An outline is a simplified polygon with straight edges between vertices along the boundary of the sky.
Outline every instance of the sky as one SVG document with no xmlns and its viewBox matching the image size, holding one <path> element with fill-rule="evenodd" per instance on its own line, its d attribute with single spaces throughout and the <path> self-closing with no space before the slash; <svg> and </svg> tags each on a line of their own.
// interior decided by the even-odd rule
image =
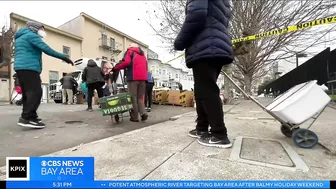
<svg viewBox="0 0 336 189">
<path fill-rule="evenodd" d="M 164 62 L 171 60 L 178 55 L 169 54 L 167 49 L 163 48 L 162 42 L 156 37 L 154 31 L 150 27 L 146 21 L 146 18 L 148 21 L 148 14 L 145 12 L 149 10 L 149 7 L 153 7 L 153 3 L 157 3 L 154 1 L 1 1 L 0 18 L 0 24 L 4 25 L 5 24 L 9 25 L 9 15 L 13 12 L 38 21 L 51 26 L 57 27 L 78 16 L 82 12 L 84 12 L 123 32 L 148 45 L 150 49 L 159 54 L 159 58 Z M 171 63 L 174 67 L 185 68 L 178 60 Z"/>
<path fill-rule="evenodd" d="M 162 47 L 163 44 L 146 21 L 146 18 L 148 21 L 148 15 L 147 11 L 153 11 L 154 3 L 159 2 L 154 0 L 150 1 L 133 1 L 129 0 L 119 1 L 114 0 L 110 1 L 1 1 L 0 18 L 0 24 L 9 24 L 9 14 L 13 12 L 49 25 L 55 27 L 57 27 L 78 16 L 82 11 L 129 35 L 149 45 L 149 48 L 159 54 L 159 58 L 163 62 L 167 62 L 180 54 L 169 54 L 167 49 Z M 336 46 L 336 43 L 332 42 L 331 43 L 322 45 L 312 50 L 316 53 L 309 53 L 308 58 L 299 58 L 299 64 L 303 63 L 314 56 L 317 52 L 321 51 L 330 45 L 333 50 Z M 279 70 L 285 73 L 296 67 L 294 63 L 282 62 L 279 65 Z M 181 58 L 169 63 L 175 67 L 186 69 Z M 153 23 L 155 21 L 151 16 Z"/>
</svg>

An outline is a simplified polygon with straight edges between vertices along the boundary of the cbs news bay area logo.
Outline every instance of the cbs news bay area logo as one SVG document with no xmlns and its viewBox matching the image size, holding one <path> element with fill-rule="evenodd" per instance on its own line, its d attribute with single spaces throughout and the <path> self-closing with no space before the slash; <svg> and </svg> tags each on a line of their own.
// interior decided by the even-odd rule
<svg viewBox="0 0 336 189">
<path fill-rule="evenodd" d="M 81 167 L 84 167 L 84 161 L 80 160 L 50 160 L 46 161 L 45 160 L 41 161 L 41 175 L 60 175 L 58 176 L 65 175 L 69 175 L 73 176 L 84 175 L 83 171 Z"/>
<path fill-rule="evenodd" d="M 40 167 L 31 167 L 34 168 L 33 172 L 38 174 L 42 176 L 80 176 L 84 175 L 83 169 L 81 169 L 85 166 L 83 160 L 43 160 L 43 158 L 40 162 Z M 22 157 L 18 158 L 12 157 L 8 157 L 10 158 L 6 158 L 7 171 L 6 172 L 6 180 L 30 180 L 30 157 Z"/>
</svg>

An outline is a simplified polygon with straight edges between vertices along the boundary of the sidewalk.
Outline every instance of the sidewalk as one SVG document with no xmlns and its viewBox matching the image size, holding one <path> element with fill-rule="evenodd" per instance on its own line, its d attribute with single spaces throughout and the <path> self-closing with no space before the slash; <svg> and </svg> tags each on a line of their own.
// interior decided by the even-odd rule
<svg viewBox="0 0 336 189">
<path fill-rule="evenodd" d="M 169 121 L 123 134 L 79 146 L 51 154 L 46 156 L 95 156 L 95 179 L 100 180 L 126 179 L 139 180 L 149 180 L 172 179 L 181 180 L 198 179 L 239 180 L 268 179 L 309 180 L 318 179 L 335 180 L 336 170 L 336 156 L 318 144 L 314 149 L 302 149 L 295 146 L 290 138 L 281 135 L 279 123 L 252 102 L 243 100 L 238 106 L 224 106 L 230 141 L 235 142 L 236 137 L 242 136 L 259 138 L 261 139 L 244 139 L 242 145 L 241 158 L 258 161 L 260 165 L 251 165 L 254 163 L 242 163 L 233 158 L 231 152 L 237 150 L 237 143 L 230 149 L 221 149 L 205 147 L 198 144 L 197 140 L 190 138 L 186 133 L 195 127 L 196 112 L 185 114 L 174 121 Z M 336 142 L 332 136 L 336 133 L 335 128 L 330 125 L 336 121 L 334 110 L 329 108 L 316 122 L 312 129 L 319 135 L 321 142 L 324 146 L 334 148 Z M 305 172 L 291 171 L 294 166 L 293 161 L 302 160 L 309 167 L 309 171 Z M 286 147 L 282 148 L 279 143 L 262 139 L 275 139 L 283 142 Z M 294 149 L 291 160 L 284 149 Z M 267 167 L 267 164 L 273 164 L 273 168 Z"/>
</svg>

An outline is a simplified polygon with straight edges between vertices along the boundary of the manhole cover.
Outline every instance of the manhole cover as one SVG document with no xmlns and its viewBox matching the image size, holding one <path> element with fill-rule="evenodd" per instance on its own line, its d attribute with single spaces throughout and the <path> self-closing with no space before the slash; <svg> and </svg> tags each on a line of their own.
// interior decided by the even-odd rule
<svg viewBox="0 0 336 189">
<path fill-rule="evenodd" d="M 65 121 L 66 124 L 82 124 L 84 122 L 82 121 Z"/>
<path fill-rule="evenodd" d="M 294 165 L 287 153 L 280 143 L 276 141 L 265 140 L 259 139 L 245 138 L 242 143 L 242 147 L 240 156 L 241 158 L 265 163 L 274 164 L 291 167 L 294 166 Z"/>
<path fill-rule="evenodd" d="M 263 139 L 252 137 L 248 137 L 238 136 L 235 141 L 231 152 L 230 159 L 232 161 L 236 161 L 249 164 L 280 169 L 284 170 L 293 171 L 305 172 L 310 171 L 308 167 L 298 154 L 286 143 L 282 141 L 278 140 L 270 139 Z"/>
</svg>

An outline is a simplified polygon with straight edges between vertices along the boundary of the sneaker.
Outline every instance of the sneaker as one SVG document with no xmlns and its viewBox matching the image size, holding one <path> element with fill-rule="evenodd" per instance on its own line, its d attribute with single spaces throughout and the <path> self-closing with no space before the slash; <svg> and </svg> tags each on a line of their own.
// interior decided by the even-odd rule
<svg viewBox="0 0 336 189">
<path fill-rule="evenodd" d="M 199 144 L 210 147 L 224 148 L 228 148 L 232 147 L 232 144 L 227 137 L 223 139 L 220 139 L 214 136 L 209 136 L 207 137 L 201 137 L 198 141 Z"/>
<path fill-rule="evenodd" d="M 145 107 L 145 110 L 148 110 L 148 107 Z"/>
<path fill-rule="evenodd" d="M 92 112 L 94 110 L 91 108 L 87 108 L 86 111 Z"/>
<path fill-rule="evenodd" d="M 208 134 L 207 132 L 199 132 L 195 129 L 190 131 L 189 131 L 188 135 L 193 138 L 199 138 Z"/>
<path fill-rule="evenodd" d="M 40 121 L 37 120 L 39 119 L 33 120 L 25 120 L 27 119 L 20 118 L 18 124 L 19 126 L 24 127 L 30 128 L 34 128 L 38 129 L 45 128 L 45 124 Z"/>
<path fill-rule="evenodd" d="M 42 119 L 38 118 L 36 118 L 36 121 L 40 123 L 41 121 L 42 123 Z"/>
<path fill-rule="evenodd" d="M 147 114 L 143 114 L 141 117 L 141 121 L 146 121 L 148 119 L 148 115 Z"/>
<path fill-rule="evenodd" d="M 146 112 L 151 112 L 151 108 L 150 107 L 146 109 L 148 111 Z"/>
</svg>

